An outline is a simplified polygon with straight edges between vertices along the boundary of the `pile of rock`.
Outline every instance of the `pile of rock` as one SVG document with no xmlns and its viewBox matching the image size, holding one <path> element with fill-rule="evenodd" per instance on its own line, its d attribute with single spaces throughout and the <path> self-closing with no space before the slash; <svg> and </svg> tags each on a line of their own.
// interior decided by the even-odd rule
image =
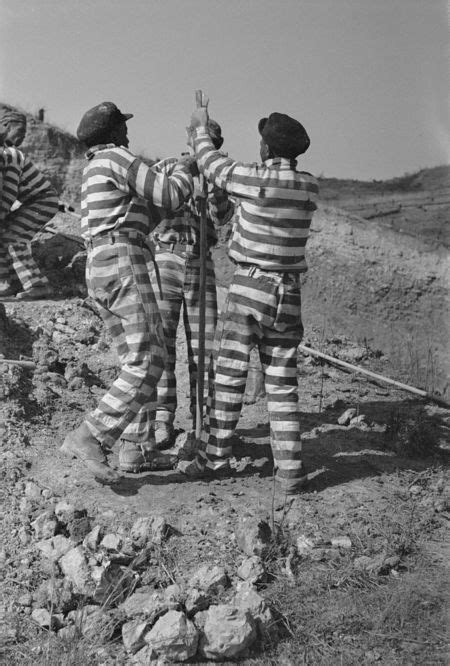
<svg viewBox="0 0 450 666">
<path fill-rule="evenodd" d="M 34 592 L 22 595 L 17 602 L 36 624 L 70 642 L 83 637 L 101 645 L 120 635 L 124 652 L 134 664 L 147 664 L 153 659 L 163 659 L 166 663 L 183 662 L 195 656 L 218 661 L 241 656 L 260 639 L 277 637 L 277 625 L 273 613 L 260 592 L 260 585 L 267 577 L 263 561 L 271 543 L 271 530 L 266 522 L 242 519 L 235 532 L 236 542 L 246 556 L 235 571 L 230 573 L 222 566 L 206 562 L 179 580 L 163 574 L 162 543 L 176 533 L 161 515 L 150 515 L 139 518 L 128 529 L 123 525 L 116 526 L 114 531 L 92 522 L 86 510 L 52 497 L 50 490 L 44 496 L 41 488 L 34 482 L 21 483 L 23 495 L 20 510 L 31 519 L 23 526 L 20 537 L 23 545 L 27 547 L 27 567 L 35 564 L 47 577 Z"/>
</svg>

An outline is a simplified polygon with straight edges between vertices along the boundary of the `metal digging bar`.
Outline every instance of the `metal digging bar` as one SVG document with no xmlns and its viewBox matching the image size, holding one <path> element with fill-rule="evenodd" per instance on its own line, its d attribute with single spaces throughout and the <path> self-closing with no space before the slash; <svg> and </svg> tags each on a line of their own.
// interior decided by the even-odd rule
<svg viewBox="0 0 450 666">
<path fill-rule="evenodd" d="M 450 402 L 440 397 L 423 390 L 397 381 L 380 374 L 367 370 L 359 366 L 354 365 L 318 351 L 304 345 L 300 344 L 298 349 L 308 354 L 319 358 L 331 364 L 342 368 L 368 377 L 373 380 L 389 384 L 397 388 L 411 393 L 446 408 L 450 408 Z"/>
<path fill-rule="evenodd" d="M 205 357 L 205 316 L 206 294 L 206 259 L 207 237 L 207 218 L 206 214 L 207 194 L 207 183 L 203 174 L 199 174 L 199 178 L 202 195 L 198 200 L 200 216 L 200 269 L 199 280 L 200 284 L 199 293 L 199 328 L 198 351 L 197 374 L 196 413 L 196 423 L 195 436 L 198 441 L 201 435 L 203 419 L 204 385 Z M 200 89 L 195 92 L 196 107 L 200 109 L 203 105 L 203 94 Z"/>
</svg>

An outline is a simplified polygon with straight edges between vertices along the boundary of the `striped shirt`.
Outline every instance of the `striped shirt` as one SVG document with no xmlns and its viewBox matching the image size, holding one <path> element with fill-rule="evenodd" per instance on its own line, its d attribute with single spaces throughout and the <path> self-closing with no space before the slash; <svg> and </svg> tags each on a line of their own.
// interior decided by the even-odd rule
<svg viewBox="0 0 450 666">
<path fill-rule="evenodd" d="M 112 231 L 134 231 L 146 235 L 150 233 L 160 219 L 155 207 L 176 210 L 193 191 L 193 180 L 185 165 L 179 164 L 175 165 L 170 176 L 158 172 L 152 167 L 148 166 L 124 147 L 118 147 L 113 144 L 106 144 L 93 147 L 86 154 L 88 164 L 83 171 L 81 211 L 82 216 L 81 229 L 82 236 L 86 239 Z"/>
<path fill-rule="evenodd" d="M 0 194 L 0 201 L 2 226 L 14 227 L 20 235 L 20 229 L 24 232 L 23 236 L 27 238 L 33 236 L 37 229 L 45 225 L 58 211 L 58 200 L 56 192 L 49 181 L 21 151 L 14 147 L 3 147 L 0 152 L 0 166 L 2 170 L 2 190 Z"/>
<path fill-rule="evenodd" d="M 318 183 L 314 175 L 296 170 L 297 161 L 279 157 L 267 160 L 261 165 L 236 162 L 216 151 L 205 128 L 201 126 L 194 131 L 194 144 L 198 165 L 207 178 L 241 201 L 236 215 L 230 242 L 229 257 L 237 263 L 251 264 L 265 270 L 306 272 L 307 268 L 305 257 L 305 249 L 312 217 L 318 196 Z"/>
<path fill-rule="evenodd" d="M 195 246 L 200 246 L 200 212 L 197 200 L 192 195 L 179 210 L 173 212 L 164 211 L 163 218 L 153 234 L 154 243 L 180 243 Z M 214 246 L 217 240 L 215 225 L 221 226 L 231 218 L 234 208 L 233 204 L 225 191 L 212 184 L 208 184 L 207 211 L 207 248 Z M 156 170 L 170 174 L 177 161 L 172 158 L 154 164 Z M 194 181 L 195 187 L 199 188 L 199 182 L 197 178 Z"/>
</svg>

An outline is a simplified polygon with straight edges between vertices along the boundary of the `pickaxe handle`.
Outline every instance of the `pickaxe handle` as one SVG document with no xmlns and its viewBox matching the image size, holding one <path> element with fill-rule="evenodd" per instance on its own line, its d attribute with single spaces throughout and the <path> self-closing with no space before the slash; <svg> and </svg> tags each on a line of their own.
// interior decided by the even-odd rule
<svg viewBox="0 0 450 666">
<path fill-rule="evenodd" d="M 203 416 L 204 388 L 205 362 L 205 321 L 206 299 L 206 266 L 207 244 L 207 182 L 201 173 L 199 179 L 203 197 L 198 199 L 198 203 L 200 215 L 200 254 L 199 297 L 199 328 L 198 351 L 197 374 L 196 413 L 196 438 L 199 439 L 201 435 Z M 203 93 L 200 89 L 195 92 L 196 107 L 199 108 L 205 106 Z"/>
</svg>

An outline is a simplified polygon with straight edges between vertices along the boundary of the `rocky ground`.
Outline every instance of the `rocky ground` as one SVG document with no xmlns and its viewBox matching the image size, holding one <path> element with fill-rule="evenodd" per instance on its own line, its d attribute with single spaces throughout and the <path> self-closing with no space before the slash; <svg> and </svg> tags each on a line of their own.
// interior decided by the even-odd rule
<svg viewBox="0 0 450 666">
<path fill-rule="evenodd" d="M 13 664 L 131 664 L 232 661 L 254 664 L 445 664 L 445 581 L 449 570 L 445 539 L 449 508 L 445 468 L 450 420 L 448 411 L 316 362 L 313 358 L 299 354 L 299 381 L 305 462 L 313 477 L 308 492 L 287 503 L 273 484 L 266 406 L 259 389 L 256 361 L 235 443 L 232 478 L 211 482 L 188 482 L 174 471 L 127 475 L 115 489 L 96 484 L 77 461 L 66 460 L 58 450 L 66 432 L 80 423 L 85 411 L 93 406 L 118 371 L 115 356 L 88 299 L 72 298 L 32 303 L 6 302 L 0 314 L 3 357 L 33 359 L 36 369 L 2 365 L 1 468 L 2 473 L 0 659 Z M 360 346 L 342 336 L 326 340 L 321 329 L 308 329 L 304 342 L 351 362 L 386 373 L 392 364 L 382 351 Z M 186 448 L 186 432 L 190 431 L 184 346 L 180 336 L 178 448 Z"/>
<path fill-rule="evenodd" d="M 0 663 L 49 665 L 243 662 L 250 665 L 435 665 L 448 663 L 446 612 L 448 608 L 448 464 L 450 411 L 300 354 L 298 364 L 304 458 L 312 478 L 308 491 L 289 502 L 277 493 L 273 482 L 267 411 L 256 358 L 252 359 L 251 379 L 234 445 L 233 476 L 214 482 L 189 482 L 172 470 L 125 476 L 116 488 L 97 485 L 78 462 L 64 458 L 58 449 L 67 431 L 77 426 L 117 374 L 117 360 L 97 315 L 85 295 L 84 256 L 77 216 L 61 212 L 35 240 L 34 254 L 55 288 L 55 300 L 32 303 L 0 302 L 0 358 L 33 362 L 34 369 L 0 362 L 0 461 L 2 513 L 0 519 Z M 321 179 L 322 205 L 315 215 L 308 250 L 310 270 L 304 281 L 305 344 L 350 362 L 448 397 L 448 208 L 442 194 L 448 166 L 383 183 L 363 183 Z M 75 138 L 30 117 L 26 151 L 50 175 L 63 200 L 78 209 L 82 151 Z M 186 354 L 180 331 L 178 375 L 178 436 L 174 452 L 187 456 L 190 430 Z M 225 229 L 215 255 L 220 300 L 230 277 Z"/>
</svg>

